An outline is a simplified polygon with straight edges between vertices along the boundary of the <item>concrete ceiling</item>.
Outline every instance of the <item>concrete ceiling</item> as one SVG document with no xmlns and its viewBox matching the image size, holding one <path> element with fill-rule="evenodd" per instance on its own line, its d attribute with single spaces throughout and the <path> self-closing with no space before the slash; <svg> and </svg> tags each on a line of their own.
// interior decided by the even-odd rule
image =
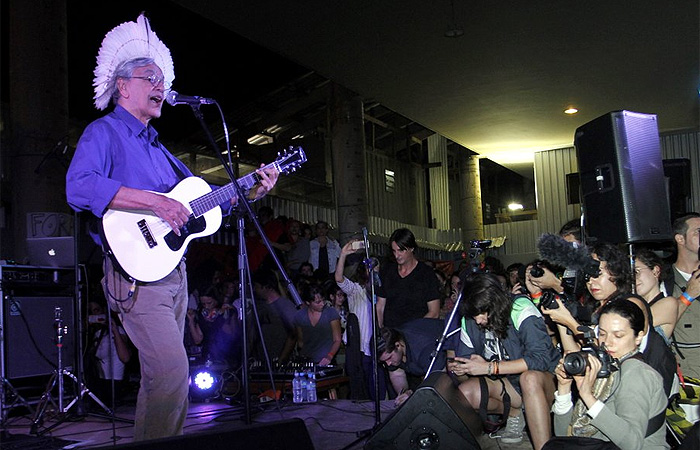
<svg viewBox="0 0 700 450">
<path fill-rule="evenodd" d="M 324 0 L 286 1 L 222 1 L 174 0 L 178 4 L 250 40 L 359 93 L 368 102 L 377 102 L 500 164 L 532 178 L 533 151 L 572 145 L 575 128 L 607 112 L 622 109 L 658 114 L 660 131 L 698 128 L 698 96 L 700 56 L 699 5 L 697 0 L 615 2 L 610 0 L 572 2 L 556 1 L 377 0 L 333 1 Z M 578 115 L 566 116 L 562 111 L 571 104 L 580 109 Z M 462 37 L 445 37 L 446 30 L 463 29 Z M 236 47 L 222 50 L 235 53 Z"/>
</svg>

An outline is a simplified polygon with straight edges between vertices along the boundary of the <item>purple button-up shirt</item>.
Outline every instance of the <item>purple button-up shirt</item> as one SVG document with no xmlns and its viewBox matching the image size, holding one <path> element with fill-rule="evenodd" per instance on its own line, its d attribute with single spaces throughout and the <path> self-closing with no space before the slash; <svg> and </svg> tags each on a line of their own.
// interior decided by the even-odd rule
<svg viewBox="0 0 700 450">
<path fill-rule="evenodd" d="M 72 208 L 78 211 L 91 211 L 97 218 L 102 217 L 111 201 L 121 186 L 159 192 L 168 192 L 182 179 L 192 175 L 189 169 L 180 161 L 169 153 L 159 141 L 157 131 L 151 126 L 146 126 L 118 104 L 112 112 L 89 124 L 80 139 L 66 176 L 66 192 L 68 202 Z"/>
</svg>

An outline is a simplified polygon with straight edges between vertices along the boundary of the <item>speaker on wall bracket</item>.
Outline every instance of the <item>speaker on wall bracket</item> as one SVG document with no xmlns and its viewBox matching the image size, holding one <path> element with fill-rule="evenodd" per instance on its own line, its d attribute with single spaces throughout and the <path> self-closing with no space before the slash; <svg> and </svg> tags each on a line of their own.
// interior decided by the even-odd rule
<svg viewBox="0 0 700 450">
<path fill-rule="evenodd" d="M 586 234 L 591 240 L 621 243 L 659 242 L 672 240 L 671 220 L 656 115 L 633 112 L 624 110 L 611 112 L 586 123 L 576 130 L 574 140 L 579 166 L 581 197 L 584 214 L 584 226 Z"/>
<path fill-rule="evenodd" d="M 483 433 L 481 420 L 477 412 L 472 408 L 447 374 L 433 371 L 399 409 L 394 412 L 375 432 L 365 444 L 365 449 L 447 449 L 476 450 L 480 449 L 477 438 Z"/>
</svg>

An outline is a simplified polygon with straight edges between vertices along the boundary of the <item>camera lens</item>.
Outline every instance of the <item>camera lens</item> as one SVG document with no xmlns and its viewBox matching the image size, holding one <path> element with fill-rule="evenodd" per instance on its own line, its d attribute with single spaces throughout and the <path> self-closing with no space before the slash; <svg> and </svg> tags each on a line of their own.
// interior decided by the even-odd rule
<svg viewBox="0 0 700 450">
<path fill-rule="evenodd" d="M 530 271 L 530 275 L 533 277 L 538 278 L 543 276 L 544 275 L 544 271 L 541 267 L 537 266 L 533 266 Z"/>
<path fill-rule="evenodd" d="M 587 360 L 587 352 L 574 352 L 566 355 L 564 359 L 563 366 L 566 373 L 571 376 L 584 374 L 588 363 Z"/>
</svg>

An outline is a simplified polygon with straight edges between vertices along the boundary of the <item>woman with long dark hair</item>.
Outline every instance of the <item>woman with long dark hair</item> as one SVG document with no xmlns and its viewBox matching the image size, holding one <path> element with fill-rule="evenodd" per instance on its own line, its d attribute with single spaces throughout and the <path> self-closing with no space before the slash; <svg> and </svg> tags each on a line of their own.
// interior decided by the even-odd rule
<svg viewBox="0 0 700 450">
<path fill-rule="evenodd" d="M 551 436 L 550 408 L 555 386 L 553 371 L 560 357 L 549 338 L 543 317 L 528 297 L 522 296 L 513 300 L 495 275 L 486 273 L 477 273 L 468 275 L 462 286 L 460 341 L 455 351 L 448 351 L 447 369 L 458 378 L 460 389 L 475 410 L 483 406 L 484 412 L 505 414 L 509 400 L 510 406 L 505 429 L 500 436 L 502 443 L 517 443 L 521 441 L 525 422 L 522 411 L 524 407 L 534 449 L 539 449 Z M 482 387 L 485 383 L 488 399 L 482 398 Z"/>
</svg>

